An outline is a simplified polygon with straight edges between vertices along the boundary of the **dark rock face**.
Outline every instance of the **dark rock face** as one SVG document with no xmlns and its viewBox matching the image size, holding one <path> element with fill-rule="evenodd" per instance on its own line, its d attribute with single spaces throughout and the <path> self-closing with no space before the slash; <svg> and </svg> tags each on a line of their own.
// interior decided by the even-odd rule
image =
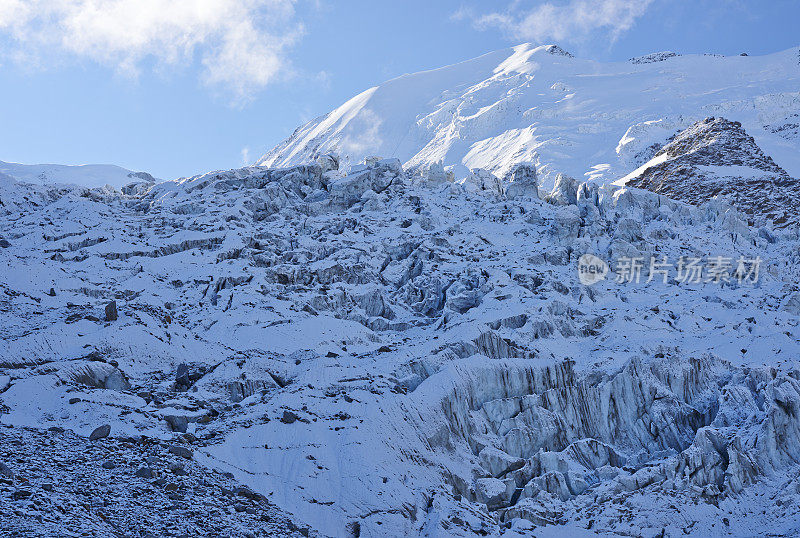
<svg viewBox="0 0 800 538">
<path fill-rule="evenodd" d="M 207 367 L 201 366 L 198 368 L 190 367 L 186 363 L 181 363 L 177 368 L 175 376 L 175 383 L 174 387 L 176 391 L 184 392 L 191 388 L 193 384 L 203 377 L 207 372 Z"/>
<path fill-rule="evenodd" d="M 106 321 L 116 321 L 118 318 L 117 306 L 115 301 L 110 301 L 105 307 L 105 317 Z"/>
<path fill-rule="evenodd" d="M 110 425 L 102 425 L 94 430 L 89 437 L 90 441 L 94 441 L 108 437 L 110 435 L 111 427 Z"/>
<path fill-rule="evenodd" d="M 182 363 L 178 367 L 176 373 L 176 386 L 188 387 L 191 384 L 189 376 L 189 369 L 187 365 Z"/>
<path fill-rule="evenodd" d="M 627 186 L 646 189 L 678 200 L 697 205 L 710 200 L 716 196 L 724 197 L 738 210 L 748 215 L 753 223 L 773 222 L 775 226 L 784 227 L 797 222 L 800 217 L 800 204 L 796 196 L 800 180 L 793 178 L 758 147 L 754 139 L 746 133 L 739 122 L 732 122 L 722 118 L 710 117 L 696 123 L 676 136 L 655 154 L 654 159 L 666 159 L 646 169 L 637 177 L 628 182 Z"/>
<path fill-rule="evenodd" d="M 569 58 L 575 57 L 569 52 L 557 45 L 548 45 L 545 50 L 552 55 L 568 57 Z"/>
</svg>

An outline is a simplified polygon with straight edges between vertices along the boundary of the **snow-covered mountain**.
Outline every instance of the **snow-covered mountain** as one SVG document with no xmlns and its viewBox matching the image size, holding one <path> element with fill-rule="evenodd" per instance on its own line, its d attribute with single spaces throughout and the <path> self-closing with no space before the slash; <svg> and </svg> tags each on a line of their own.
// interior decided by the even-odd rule
<svg viewBox="0 0 800 538">
<path fill-rule="evenodd" d="M 800 534 L 800 238 L 798 218 L 798 50 L 762 57 L 679 56 L 663 52 L 612 65 L 576 59 L 559 48 L 524 45 L 442 69 L 402 77 L 370 90 L 302 128 L 255 166 L 163 182 L 116 168 L 11 168 L 0 180 L 0 427 L 0 529 L 11 535 L 182 536 L 388 536 L 794 536 Z M 125 177 L 122 189 L 86 186 L 86 177 L 103 184 Z"/>
<path fill-rule="evenodd" d="M 643 163 L 642 156 L 652 144 L 662 145 L 670 136 L 711 115 L 739 122 L 773 160 L 793 177 L 800 177 L 800 48 L 764 56 L 677 55 L 673 53 L 658 53 L 624 62 L 604 63 L 573 57 L 555 45 L 535 47 L 525 44 L 446 67 L 402 76 L 362 92 L 335 110 L 297 129 L 293 135 L 263 156 L 258 163 L 267 166 L 286 166 L 310 162 L 318 155 L 333 151 L 353 163 L 371 155 L 399 157 L 406 167 L 427 167 L 439 161 L 452 166 L 457 179 L 468 175 L 468 169 L 482 168 L 502 177 L 515 163 L 534 162 L 544 185 L 549 188 L 559 172 L 582 179 L 617 180 Z"/>
<path fill-rule="evenodd" d="M 19 181 L 41 185 L 56 184 L 75 185 L 85 187 L 102 187 L 108 184 L 117 189 L 132 183 L 141 182 L 147 182 L 151 183 L 156 181 L 151 175 L 145 172 L 134 172 L 115 165 L 96 164 L 76 165 L 48 164 L 24 164 L 0 161 L 0 177 L 10 178 Z"/>
</svg>

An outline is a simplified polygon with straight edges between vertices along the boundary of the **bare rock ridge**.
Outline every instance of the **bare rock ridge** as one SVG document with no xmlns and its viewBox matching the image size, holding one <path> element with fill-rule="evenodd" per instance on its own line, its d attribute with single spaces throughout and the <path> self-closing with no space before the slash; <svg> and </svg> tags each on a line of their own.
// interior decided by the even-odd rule
<svg viewBox="0 0 800 538">
<path fill-rule="evenodd" d="M 663 51 L 648 54 L 641 56 L 631 58 L 629 61 L 634 64 L 643 64 L 661 62 L 671 58 L 679 56 L 677 53 L 670 51 Z"/>
<path fill-rule="evenodd" d="M 709 117 L 692 125 L 675 136 L 629 179 L 625 181 L 626 185 L 645 189 L 695 205 L 708 201 L 717 196 L 725 198 L 740 211 L 746 214 L 751 222 L 762 223 L 769 221 L 776 226 L 783 227 L 800 223 L 800 202 L 796 194 L 800 185 L 800 180 L 792 177 L 759 148 L 754 139 L 745 132 L 740 123 L 721 118 Z"/>
</svg>

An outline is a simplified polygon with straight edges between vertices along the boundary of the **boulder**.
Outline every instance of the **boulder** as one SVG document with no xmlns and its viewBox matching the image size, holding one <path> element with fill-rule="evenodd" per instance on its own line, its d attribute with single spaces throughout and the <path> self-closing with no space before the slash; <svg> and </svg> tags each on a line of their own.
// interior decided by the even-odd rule
<svg viewBox="0 0 800 538">
<path fill-rule="evenodd" d="M 4 462 L 0 461 L 0 476 L 4 477 L 9 479 L 14 477 L 14 473 L 13 472 Z"/>
<path fill-rule="evenodd" d="M 170 427 L 171 431 L 175 432 L 186 433 L 188 426 L 188 420 L 186 416 L 166 415 L 164 418 Z"/>
<path fill-rule="evenodd" d="M 118 315 L 116 302 L 113 300 L 106 304 L 105 309 L 105 319 L 110 322 L 118 320 Z"/>
<path fill-rule="evenodd" d="M 193 459 L 193 452 L 189 449 L 181 446 L 173 445 L 168 448 L 168 452 L 174 455 L 187 459 Z"/>
<path fill-rule="evenodd" d="M 796 316 L 800 316 L 800 293 L 795 293 L 788 298 L 781 308 L 781 310 L 785 311 L 791 314 Z M 2 382 L 0 382 L 0 391 L 1 387 Z"/>
<path fill-rule="evenodd" d="M 151 479 L 155 476 L 153 470 L 149 467 L 141 467 L 135 472 L 135 476 L 141 478 L 147 479 Z"/>
<path fill-rule="evenodd" d="M 95 441 L 100 439 L 107 438 L 110 434 L 111 426 L 107 424 L 98 427 L 94 430 L 92 432 L 89 437 L 89 441 Z"/>
<path fill-rule="evenodd" d="M 180 389 L 185 390 L 191 385 L 190 374 L 187 364 L 182 363 L 177 366 L 175 381 L 176 388 Z"/>
</svg>

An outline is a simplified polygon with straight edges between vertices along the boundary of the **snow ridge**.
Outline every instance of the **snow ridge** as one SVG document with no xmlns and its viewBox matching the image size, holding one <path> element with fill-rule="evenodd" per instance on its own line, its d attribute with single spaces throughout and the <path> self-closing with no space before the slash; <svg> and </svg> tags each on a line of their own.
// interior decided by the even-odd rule
<svg viewBox="0 0 800 538">
<path fill-rule="evenodd" d="M 793 135 L 800 104 L 800 72 L 797 48 L 765 56 L 678 55 L 670 52 L 652 54 L 626 62 L 603 63 L 572 57 L 555 45 L 537 47 L 526 43 L 447 67 L 399 77 L 365 91 L 333 111 L 302 126 L 294 134 L 259 159 L 259 166 L 282 167 L 312 162 L 317 156 L 332 152 L 340 155 L 344 163 L 356 163 L 370 156 L 397 156 L 406 168 L 427 168 L 441 161 L 460 179 L 468 176 L 471 169 L 482 168 L 501 178 L 519 162 L 534 162 L 544 187 L 551 188 L 558 173 L 605 182 L 615 181 L 638 167 L 616 149 L 628 130 L 636 125 L 639 135 L 663 145 L 668 137 L 711 115 L 738 121 L 774 161 L 794 177 L 800 176 L 800 139 Z"/>
</svg>

